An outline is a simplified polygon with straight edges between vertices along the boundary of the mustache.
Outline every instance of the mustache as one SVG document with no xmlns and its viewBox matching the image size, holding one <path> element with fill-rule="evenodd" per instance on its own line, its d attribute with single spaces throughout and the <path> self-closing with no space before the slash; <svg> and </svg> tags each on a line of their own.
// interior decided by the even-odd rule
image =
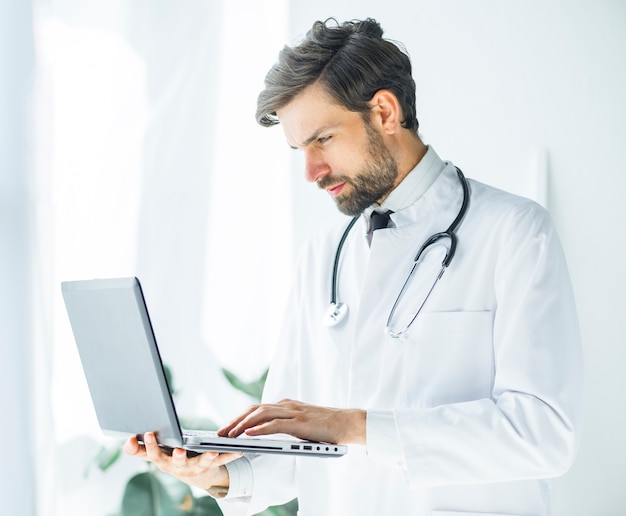
<svg viewBox="0 0 626 516">
<path fill-rule="evenodd" d="M 326 176 L 321 178 L 316 181 L 318 188 L 322 189 L 326 189 L 330 187 L 335 186 L 341 183 L 352 183 L 351 179 L 345 176 L 340 175 L 338 176 Z"/>
</svg>

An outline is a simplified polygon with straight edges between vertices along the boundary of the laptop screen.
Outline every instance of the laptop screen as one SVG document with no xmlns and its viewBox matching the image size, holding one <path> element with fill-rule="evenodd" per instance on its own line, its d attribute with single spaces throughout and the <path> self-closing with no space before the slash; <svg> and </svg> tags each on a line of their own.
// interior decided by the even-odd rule
<svg viewBox="0 0 626 516">
<path fill-rule="evenodd" d="M 178 446 L 182 444 L 180 427 L 173 405 L 139 282 L 136 278 L 111 279 L 62 282 L 62 292 L 90 392 L 100 426 L 105 434 L 122 438 L 149 431 L 157 431 L 160 442 L 169 446 Z"/>
</svg>

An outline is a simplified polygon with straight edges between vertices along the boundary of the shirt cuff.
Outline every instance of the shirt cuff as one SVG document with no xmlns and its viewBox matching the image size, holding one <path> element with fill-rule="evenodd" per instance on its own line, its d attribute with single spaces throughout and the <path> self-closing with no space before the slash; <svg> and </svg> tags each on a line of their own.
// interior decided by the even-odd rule
<svg viewBox="0 0 626 516">
<path fill-rule="evenodd" d="M 375 462 L 388 467 L 404 468 L 405 464 L 402 454 L 402 449 L 397 430 L 395 418 L 393 411 L 375 411 L 369 410 L 366 416 L 366 443 L 367 453 Z"/>
<path fill-rule="evenodd" d="M 253 481 L 253 473 L 251 464 L 248 457 L 244 456 L 240 458 L 230 462 L 225 465 L 229 474 L 229 487 L 227 493 L 217 493 L 216 498 L 223 498 L 228 499 L 248 497 L 252 495 Z"/>
</svg>

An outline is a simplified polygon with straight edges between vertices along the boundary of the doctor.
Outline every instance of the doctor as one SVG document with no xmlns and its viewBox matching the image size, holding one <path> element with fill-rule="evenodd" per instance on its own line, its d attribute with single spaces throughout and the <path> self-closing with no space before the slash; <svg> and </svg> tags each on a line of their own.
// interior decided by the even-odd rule
<svg viewBox="0 0 626 516">
<path fill-rule="evenodd" d="M 550 478 L 563 474 L 571 466 L 580 440 L 582 363 L 576 311 L 562 247 L 548 214 L 535 203 L 465 178 L 459 170 L 422 142 L 417 130 L 414 83 L 408 57 L 395 45 L 383 39 L 380 25 L 370 19 L 360 22 L 316 22 L 303 41 L 293 48 L 285 47 L 266 78 L 266 87 L 259 97 L 257 119 L 265 126 L 281 123 L 289 145 L 305 154 L 305 178 L 326 190 L 342 212 L 357 218 L 348 230 L 345 224 L 312 240 L 301 253 L 282 336 L 267 381 L 263 401 L 219 431 L 224 435 L 287 433 L 302 438 L 350 445 L 348 455 L 339 459 L 286 458 L 267 455 L 246 456 L 206 454 L 190 459 L 179 449 L 169 456 L 161 452 L 149 434 L 146 449 L 130 438 L 125 451 L 156 463 L 160 468 L 219 497 L 224 514 L 251 514 L 298 496 L 301 515 L 509 515 L 542 516 L 550 514 Z"/>
</svg>

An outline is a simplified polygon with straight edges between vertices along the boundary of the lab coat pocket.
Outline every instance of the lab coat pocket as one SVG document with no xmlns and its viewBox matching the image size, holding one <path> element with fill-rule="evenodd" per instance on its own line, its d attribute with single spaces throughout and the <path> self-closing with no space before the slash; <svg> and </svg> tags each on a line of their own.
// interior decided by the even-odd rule
<svg viewBox="0 0 626 516">
<path fill-rule="evenodd" d="M 421 313 L 408 337 L 403 340 L 405 361 L 404 365 L 407 405 L 429 407 L 450 403 L 475 400 L 491 396 L 494 374 L 493 341 L 492 336 L 493 316 L 491 311 L 461 311 L 457 312 L 437 312 Z"/>
</svg>

